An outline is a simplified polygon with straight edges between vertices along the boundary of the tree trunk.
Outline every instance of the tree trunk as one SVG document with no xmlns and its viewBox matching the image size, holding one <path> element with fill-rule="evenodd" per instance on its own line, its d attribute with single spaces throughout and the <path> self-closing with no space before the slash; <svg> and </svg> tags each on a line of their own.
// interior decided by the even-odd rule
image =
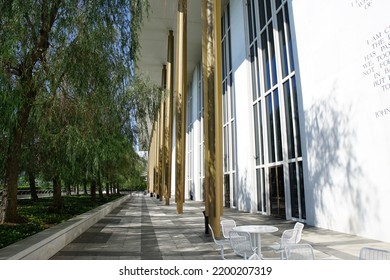
<svg viewBox="0 0 390 280">
<path fill-rule="evenodd" d="M 87 187 L 87 180 L 85 179 L 83 179 L 83 183 L 84 195 L 87 195 L 88 194 Z"/>
<path fill-rule="evenodd" d="M 18 66 L 21 70 L 19 76 L 22 87 L 28 90 L 20 97 L 23 102 L 20 108 L 14 111 L 18 114 L 17 122 L 13 128 L 10 136 L 10 140 L 6 156 L 4 182 L 4 186 L 0 206 L 0 223 L 11 222 L 18 222 L 19 218 L 17 214 L 17 187 L 19 172 L 19 165 L 21 150 L 21 146 L 28 119 L 37 94 L 36 89 L 34 89 L 33 72 L 35 63 L 39 60 L 49 47 L 48 36 L 56 18 L 62 0 L 57 0 L 52 2 L 49 16 L 46 14 L 47 10 L 42 8 L 40 34 L 35 47 Z"/>
<path fill-rule="evenodd" d="M 106 183 L 106 195 L 107 197 L 111 194 L 110 193 L 109 183 Z"/>
<path fill-rule="evenodd" d="M 30 191 L 31 195 L 31 199 L 36 201 L 37 199 L 38 201 L 38 198 L 36 186 L 35 177 L 33 173 L 32 172 L 28 172 L 29 179 Z"/>
<path fill-rule="evenodd" d="M 33 101 L 35 97 L 35 92 L 28 92 L 28 97 L 29 97 L 23 105 L 20 112 L 18 122 L 13 129 L 12 132 L 7 152 L 7 157 L 5 165 L 5 170 L 4 185 L 1 202 L 0 213 L 0 224 L 8 222 L 12 223 L 16 223 L 20 220 L 17 214 L 17 187 L 19 172 L 19 164 L 23 135 L 26 128 Z"/>
<path fill-rule="evenodd" d="M 61 184 L 59 176 L 58 175 L 53 178 L 53 207 L 55 211 L 59 211 L 62 209 L 63 205 L 61 190 Z"/>
<path fill-rule="evenodd" d="M 3 189 L 2 196 L 0 212 L 0 223 L 8 223 L 6 222 L 14 223 L 18 222 L 17 209 L 17 188 L 18 176 L 19 172 L 18 159 L 19 155 L 16 154 L 12 154 L 8 156 L 6 163 L 6 171 L 4 180 L 5 184 Z"/>
<path fill-rule="evenodd" d="M 71 184 L 68 182 L 66 182 L 65 185 L 66 191 L 66 193 L 69 197 L 71 194 Z"/>
<path fill-rule="evenodd" d="M 91 199 L 94 203 L 96 200 L 96 180 L 93 179 L 91 182 Z"/>
<path fill-rule="evenodd" d="M 99 198 L 103 198 L 103 190 L 101 180 L 100 173 L 98 176 L 98 186 Z"/>
<path fill-rule="evenodd" d="M 110 191 L 111 189 L 110 193 L 112 194 L 115 194 L 114 189 L 113 183 L 110 183 Z"/>
<path fill-rule="evenodd" d="M 116 185 L 116 194 L 119 195 L 120 195 L 120 186 L 118 182 Z"/>
</svg>

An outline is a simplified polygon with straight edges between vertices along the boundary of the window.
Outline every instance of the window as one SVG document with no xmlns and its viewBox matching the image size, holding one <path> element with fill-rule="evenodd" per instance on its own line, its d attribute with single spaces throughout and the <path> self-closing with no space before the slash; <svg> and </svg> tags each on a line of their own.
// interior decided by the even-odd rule
<svg viewBox="0 0 390 280">
<path fill-rule="evenodd" d="M 231 199 L 234 207 L 237 205 L 235 188 L 236 166 L 236 144 L 235 109 L 235 97 L 233 87 L 233 81 L 231 57 L 230 8 L 228 4 L 225 9 L 221 20 L 222 34 L 222 86 L 223 90 L 222 94 L 223 110 L 223 160 L 224 182 L 224 198 L 226 207 L 231 207 Z"/>
<path fill-rule="evenodd" d="M 300 134 L 297 91 L 289 17 L 288 0 L 247 0 L 248 40 L 248 50 L 251 74 L 251 84 L 253 101 L 252 105 L 254 124 L 254 144 L 257 187 L 257 199 L 258 211 L 268 214 L 274 214 L 285 217 L 288 212 L 287 218 L 306 219 L 304 191 Z M 291 199 L 287 202 L 284 197 L 287 191 Z"/>
</svg>

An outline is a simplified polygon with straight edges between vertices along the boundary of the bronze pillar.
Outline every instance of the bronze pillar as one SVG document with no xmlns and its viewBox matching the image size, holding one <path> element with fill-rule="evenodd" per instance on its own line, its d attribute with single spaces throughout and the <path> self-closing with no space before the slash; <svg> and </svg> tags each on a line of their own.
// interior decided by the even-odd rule
<svg viewBox="0 0 390 280">
<path fill-rule="evenodd" d="M 178 0 L 177 31 L 177 51 L 176 55 L 177 59 L 176 64 L 176 182 L 175 199 L 177 206 L 177 213 L 182 215 L 183 211 L 185 183 L 185 158 L 186 136 L 186 109 L 187 63 L 187 0 Z"/>
<path fill-rule="evenodd" d="M 172 148 L 172 137 L 173 115 L 173 92 L 174 62 L 174 40 L 173 31 L 170 29 L 168 37 L 168 51 L 167 55 L 166 78 L 166 100 L 165 104 L 166 108 L 165 113 L 165 126 L 165 150 L 166 154 L 165 175 L 165 185 L 166 183 L 165 192 L 165 204 L 169 206 L 171 195 L 171 170 Z"/>
<path fill-rule="evenodd" d="M 218 237 L 220 236 L 220 217 L 223 212 L 222 197 L 223 171 L 222 162 L 223 158 L 222 149 L 222 82 L 221 41 L 221 7 L 220 1 L 212 0 L 202 0 L 202 58 L 204 94 L 204 138 L 205 144 L 204 148 L 205 168 L 205 190 L 206 194 L 205 207 L 205 212 L 209 219 L 209 223 Z"/>
</svg>

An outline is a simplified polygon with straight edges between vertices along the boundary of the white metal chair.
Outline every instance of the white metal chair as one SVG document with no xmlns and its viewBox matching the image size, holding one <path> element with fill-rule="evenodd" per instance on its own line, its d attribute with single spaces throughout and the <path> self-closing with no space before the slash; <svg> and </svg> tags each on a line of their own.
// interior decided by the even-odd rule
<svg viewBox="0 0 390 280">
<path fill-rule="evenodd" d="M 221 259 L 225 259 L 224 252 L 224 246 L 226 245 L 230 245 L 230 243 L 229 239 L 219 239 L 219 240 L 215 238 L 214 232 L 210 224 L 208 224 L 208 226 L 211 232 L 213 240 L 214 240 L 215 244 L 219 246 L 220 248 Z"/>
<path fill-rule="evenodd" d="M 310 244 L 290 244 L 284 247 L 284 255 L 286 260 L 315 260 L 313 248 Z"/>
<path fill-rule="evenodd" d="M 275 252 L 280 253 L 281 255 L 281 259 L 285 258 L 284 254 L 285 252 L 286 245 L 297 244 L 301 241 L 302 233 L 304 226 L 304 224 L 297 222 L 294 226 L 294 228 L 292 229 L 285 230 L 282 234 L 280 241 L 280 243 L 275 246 L 271 246 L 271 248 L 275 250 Z"/>
<path fill-rule="evenodd" d="M 249 233 L 247 232 L 243 232 L 233 230 L 229 232 L 229 236 L 230 244 L 231 247 L 235 253 L 237 255 L 245 259 L 245 260 L 252 256 L 255 252 L 256 252 L 257 248 L 252 246 L 251 237 Z"/>
<path fill-rule="evenodd" d="M 220 223 L 223 236 L 227 239 L 229 238 L 229 234 L 231 230 L 233 230 L 234 227 L 236 227 L 236 222 L 232 219 L 224 219 L 226 220 L 221 220 L 221 222 Z"/>
<path fill-rule="evenodd" d="M 362 247 L 359 254 L 359 259 L 362 260 L 390 260 L 390 251 L 382 249 L 367 247 Z"/>
</svg>

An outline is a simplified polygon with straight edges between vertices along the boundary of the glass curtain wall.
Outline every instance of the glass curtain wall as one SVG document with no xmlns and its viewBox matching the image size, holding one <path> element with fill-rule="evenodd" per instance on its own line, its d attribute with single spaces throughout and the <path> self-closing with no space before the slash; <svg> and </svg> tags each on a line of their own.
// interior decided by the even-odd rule
<svg viewBox="0 0 390 280">
<path fill-rule="evenodd" d="M 194 155 L 193 151 L 194 139 L 194 123 L 196 119 L 193 118 L 192 110 L 193 106 L 193 93 L 190 87 L 186 89 L 188 94 L 187 101 L 187 113 L 186 120 L 187 118 L 186 139 L 186 174 L 185 172 L 186 180 L 186 189 L 188 192 L 188 197 L 193 201 L 195 193 L 194 176 Z"/>
<path fill-rule="evenodd" d="M 274 215 L 289 219 L 297 219 L 302 220 L 306 219 L 301 147 L 299 125 L 297 92 L 290 26 L 288 0 L 247 0 L 248 42 L 248 49 L 251 72 L 252 100 L 254 125 L 254 151 L 255 169 L 257 188 L 257 210 L 262 213 Z"/>
<path fill-rule="evenodd" d="M 236 190 L 236 134 L 235 111 L 235 96 L 233 88 L 233 79 L 231 59 L 231 37 L 230 8 L 228 4 L 224 10 L 222 17 L 221 27 L 222 41 L 222 77 L 223 89 L 222 93 L 223 111 L 223 161 L 224 183 L 224 203 L 225 207 L 237 207 Z"/>
<path fill-rule="evenodd" d="M 200 195 L 203 199 L 203 201 L 205 201 L 204 178 L 205 178 L 204 161 L 204 117 L 203 94 L 203 74 L 202 67 L 201 63 L 200 63 L 197 68 L 198 74 L 198 97 L 197 116 L 200 123 L 200 130 L 198 142 L 200 155 L 199 158 L 200 158 L 199 167 L 199 184 L 201 188 L 200 193 L 201 191 Z"/>
</svg>

